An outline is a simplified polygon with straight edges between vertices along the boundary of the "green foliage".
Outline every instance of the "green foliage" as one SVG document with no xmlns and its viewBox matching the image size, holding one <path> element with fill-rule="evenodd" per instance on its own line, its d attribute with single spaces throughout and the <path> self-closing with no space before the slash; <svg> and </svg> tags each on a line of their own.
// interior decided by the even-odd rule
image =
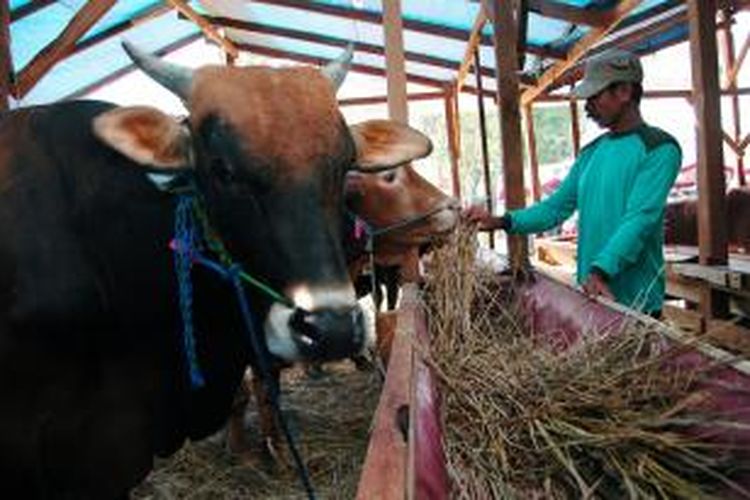
<svg viewBox="0 0 750 500">
<path fill-rule="evenodd" d="M 573 153 L 569 104 L 564 103 L 551 105 L 537 105 L 534 109 L 534 121 L 538 156 L 540 165 L 560 162 L 572 157 Z M 462 196 L 465 200 L 475 200 L 485 198 L 487 194 L 483 182 L 483 163 L 479 115 L 477 111 L 460 111 L 461 142 L 460 177 Z M 451 192 L 451 170 L 445 117 L 442 110 L 424 113 L 416 117 L 415 126 L 429 136 L 433 141 L 434 149 L 429 161 L 431 166 L 423 172 L 433 182 L 447 192 Z M 497 183 L 502 181 L 500 135 L 497 108 L 489 104 L 486 108 L 486 120 L 491 190 L 491 196 L 497 196 L 498 192 Z M 524 122 L 524 161 L 528 166 L 528 156 L 526 151 Z M 527 174 L 525 183 L 529 187 L 531 183 Z"/>
</svg>

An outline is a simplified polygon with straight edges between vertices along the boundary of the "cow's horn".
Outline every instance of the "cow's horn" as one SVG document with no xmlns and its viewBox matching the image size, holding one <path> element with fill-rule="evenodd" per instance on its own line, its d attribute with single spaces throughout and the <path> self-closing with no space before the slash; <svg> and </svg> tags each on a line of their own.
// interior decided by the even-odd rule
<svg viewBox="0 0 750 500">
<path fill-rule="evenodd" d="M 336 59 L 328 63 L 322 70 L 323 74 L 327 76 L 333 83 L 336 90 L 338 90 L 343 82 L 349 69 L 353 57 L 354 45 L 350 42 L 343 53 Z"/>
<path fill-rule="evenodd" d="M 193 70 L 164 61 L 157 57 L 147 53 L 138 48 L 129 42 L 123 40 L 122 44 L 124 49 L 136 65 L 148 75 L 169 90 L 177 95 L 184 101 L 188 99 L 192 80 Z"/>
</svg>

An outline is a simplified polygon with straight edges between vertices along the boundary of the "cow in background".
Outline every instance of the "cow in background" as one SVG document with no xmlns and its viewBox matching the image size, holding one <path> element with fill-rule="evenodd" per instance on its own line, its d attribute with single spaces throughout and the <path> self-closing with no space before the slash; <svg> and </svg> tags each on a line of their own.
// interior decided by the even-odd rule
<svg viewBox="0 0 750 500">
<path fill-rule="evenodd" d="M 726 197 L 726 212 L 725 217 L 727 232 L 727 238 L 731 251 L 746 253 L 750 253 L 750 187 L 740 187 L 728 190 Z M 698 211 L 697 200 L 691 199 L 668 203 L 665 212 L 665 243 L 671 245 L 679 245 L 698 246 Z"/>
<path fill-rule="evenodd" d="M 378 311 L 382 300 L 380 284 L 385 284 L 388 310 L 395 309 L 401 269 L 405 262 L 416 253 L 422 255 L 456 226 L 459 204 L 455 199 L 447 195 L 414 170 L 410 164 L 401 168 L 377 174 L 354 172 L 347 175 L 346 188 L 346 204 L 350 211 L 364 222 L 366 229 L 376 233 L 373 247 L 375 268 L 368 271 L 375 272 L 376 288 L 372 293 Z M 354 229 L 349 231 L 345 243 L 347 250 L 347 259 L 353 280 L 358 284 L 359 295 L 371 290 L 372 279 L 362 271 L 370 264 L 369 254 L 365 250 L 367 233 Z"/>
<path fill-rule="evenodd" d="M 242 68 L 210 66 L 193 71 L 169 64 L 128 46 L 130 57 L 149 75 L 182 98 L 190 114 L 183 124 L 151 107 L 120 107 L 98 102 L 68 102 L 0 113 L 0 390 L 4 405 L 0 417 L 0 491 L 4 498 L 120 499 L 151 470 L 153 455 L 166 456 L 180 448 L 186 439 L 200 439 L 223 427 L 245 368 L 268 356 L 285 361 L 341 358 L 361 351 L 366 326 L 349 278 L 340 237 L 345 173 L 353 168 L 382 170 L 428 154 L 430 140 L 407 126 L 380 120 L 348 127 L 338 109 L 334 92 L 344 77 L 352 52 L 324 68 Z M 201 233 L 213 235 L 236 265 L 224 267 L 223 274 L 188 260 L 204 249 Z M 251 289 L 234 294 L 238 265 L 277 294 Z M 250 299 L 254 340 L 238 304 L 243 296 Z"/>
</svg>

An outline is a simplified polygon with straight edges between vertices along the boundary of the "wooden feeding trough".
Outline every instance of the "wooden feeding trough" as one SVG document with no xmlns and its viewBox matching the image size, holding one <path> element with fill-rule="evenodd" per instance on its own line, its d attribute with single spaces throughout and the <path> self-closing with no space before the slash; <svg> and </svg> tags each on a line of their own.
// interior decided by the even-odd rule
<svg viewBox="0 0 750 500">
<path fill-rule="evenodd" d="M 414 285 L 406 288 L 393 344 L 388 373 L 379 404 L 357 496 L 361 499 L 449 498 L 450 490 L 444 456 L 440 412 L 440 394 L 434 375 L 424 362 L 429 348 L 426 318 L 420 307 L 419 291 Z M 643 322 L 663 335 L 665 342 L 680 345 L 688 341 L 690 346 L 686 354 L 692 363 L 705 364 L 722 363 L 716 382 L 706 386 L 714 405 L 723 409 L 731 409 L 736 420 L 750 424 L 750 362 L 737 359 L 727 352 L 702 342 L 696 342 L 680 331 L 615 304 L 592 301 L 576 290 L 541 273 L 534 273 L 534 280 L 518 286 L 507 284 L 514 287 L 524 310 L 533 323 L 533 331 L 542 333 L 550 343 L 572 345 L 594 332 L 602 331 L 627 321 Z M 750 426 L 741 426 L 731 431 L 716 429 L 714 436 L 721 441 L 746 449 L 750 442 Z M 750 477 L 741 477 L 743 487 L 750 483 Z"/>
</svg>

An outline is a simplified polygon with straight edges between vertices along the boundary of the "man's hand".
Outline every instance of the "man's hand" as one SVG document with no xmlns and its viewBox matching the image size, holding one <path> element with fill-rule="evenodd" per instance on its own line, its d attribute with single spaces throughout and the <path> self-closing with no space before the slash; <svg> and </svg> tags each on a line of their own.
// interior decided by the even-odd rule
<svg viewBox="0 0 750 500">
<path fill-rule="evenodd" d="M 489 213 L 484 205 L 477 204 L 468 207 L 463 210 L 461 216 L 468 222 L 478 224 L 480 230 L 489 230 L 502 229 L 504 230 L 508 228 L 507 216 L 494 217 Z"/>
<path fill-rule="evenodd" d="M 614 294 L 611 291 L 603 275 L 595 269 L 589 275 L 587 280 L 583 284 L 583 292 L 590 297 L 595 298 L 601 295 L 611 300 L 615 300 Z"/>
</svg>

